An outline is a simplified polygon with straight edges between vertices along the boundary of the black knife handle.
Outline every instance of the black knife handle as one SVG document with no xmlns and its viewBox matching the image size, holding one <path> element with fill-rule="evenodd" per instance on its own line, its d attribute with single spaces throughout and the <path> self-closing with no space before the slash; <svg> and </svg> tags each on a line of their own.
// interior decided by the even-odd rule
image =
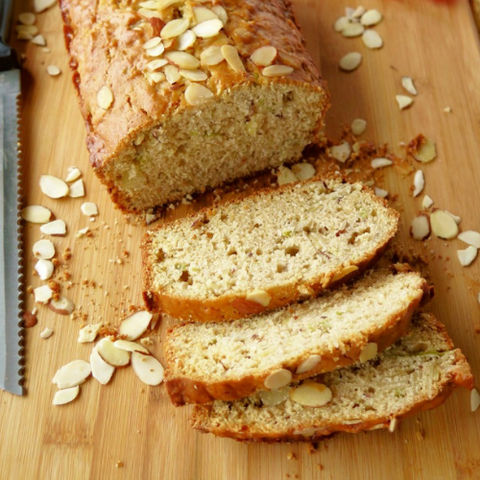
<svg viewBox="0 0 480 480">
<path fill-rule="evenodd" d="M 15 51 L 7 43 L 11 25 L 12 5 L 12 0 L 0 0 L 0 71 L 10 70 L 12 68 L 18 68 L 19 64 L 18 57 Z"/>
</svg>

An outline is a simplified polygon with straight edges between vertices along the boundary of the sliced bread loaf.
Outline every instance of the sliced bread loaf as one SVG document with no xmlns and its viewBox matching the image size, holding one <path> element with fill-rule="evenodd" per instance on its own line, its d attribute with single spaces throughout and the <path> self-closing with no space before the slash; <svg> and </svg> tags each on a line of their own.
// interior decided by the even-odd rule
<svg viewBox="0 0 480 480">
<path fill-rule="evenodd" d="M 195 405 L 193 413 L 193 426 L 201 431 L 245 441 L 311 441 L 340 432 L 356 432 L 388 427 L 393 431 L 397 420 L 421 411 L 439 406 L 458 385 L 473 389 L 473 377 L 467 361 L 459 349 L 455 349 L 443 326 L 430 315 L 424 314 L 415 319 L 410 333 L 393 346 L 370 361 L 336 370 L 272 392 L 262 392 L 241 400 L 231 402 L 219 401 L 204 405 Z"/>
<path fill-rule="evenodd" d="M 172 402 L 177 405 L 188 403 L 206 403 L 215 399 L 230 400 L 242 398 L 262 389 L 276 389 L 297 380 L 353 363 L 358 360 L 366 361 L 395 342 L 408 330 L 413 312 L 424 297 L 429 297 L 431 292 L 425 280 L 415 273 L 408 272 L 392 273 L 386 268 L 374 272 L 370 271 L 360 280 L 335 292 L 329 292 L 313 300 L 250 318 L 220 323 L 189 323 L 174 327 L 167 335 L 164 346 L 166 363 L 166 386 Z"/>
<path fill-rule="evenodd" d="M 360 184 L 349 184 L 333 180 L 315 180 L 262 191 L 249 197 L 208 209 L 148 232 L 142 246 L 145 286 L 144 299 L 149 309 L 166 313 L 176 318 L 200 321 L 219 321 L 245 317 L 287 305 L 299 300 L 315 296 L 327 287 L 358 275 L 377 260 L 397 230 L 398 213 L 387 207 L 385 202 Z"/>
</svg>

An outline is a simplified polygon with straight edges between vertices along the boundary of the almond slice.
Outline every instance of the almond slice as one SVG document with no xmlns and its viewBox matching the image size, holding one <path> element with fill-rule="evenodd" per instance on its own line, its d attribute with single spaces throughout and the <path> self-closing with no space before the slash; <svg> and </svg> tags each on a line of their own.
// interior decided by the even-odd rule
<svg viewBox="0 0 480 480">
<path fill-rule="evenodd" d="M 265 67 L 262 71 L 262 75 L 266 77 L 278 77 L 287 76 L 291 74 L 294 70 L 292 67 L 284 65 L 272 65 Z"/>
<path fill-rule="evenodd" d="M 268 306 L 271 300 L 271 295 L 268 294 L 265 290 L 257 289 L 246 295 L 246 300 L 254 302 L 266 307 Z"/>
<path fill-rule="evenodd" d="M 474 412 L 479 408 L 480 404 L 480 395 L 477 389 L 472 389 L 470 397 L 471 408 L 471 412 Z"/>
<path fill-rule="evenodd" d="M 320 407 L 325 405 L 331 401 L 332 397 L 332 392 L 328 387 L 322 384 L 307 380 L 299 386 L 291 390 L 289 396 L 292 401 L 301 405 L 311 407 Z"/>
<path fill-rule="evenodd" d="M 145 354 L 149 355 L 150 353 L 145 347 L 135 342 L 130 341 L 126 340 L 117 340 L 114 342 L 114 346 L 122 350 L 124 350 L 130 352 L 136 352 Z"/>
<path fill-rule="evenodd" d="M 110 338 L 104 337 L 96 344 L 95 348 L 101 356 L 106 362 L 112 366 L 117 367 L 128 365 L 130 362 L 130 354 L 128 351 L 117 348 L 114 344 Z"/>
<path fill-rule="evenodd" d="M 225 59 L 229 65 L 235 72 L 240 73 L 244 73 L 246 72 L 245 68 L 236 48 L 230 45 L 224 45 L 220 48 Z"/>
<path fill-rule="evenodd" d="M 151 61 L 146 64 L 146 68 L 151 72 L 163 67 L 168 64 L 167 60 L 163 58 L 159 59 L 156 59 Z"/>
<path fill-rule="evenodd" d="M 151 320 L 153 316 L 150 312 L 146 311 L 138 311 L 126 318 L 122 321 L 119 327 L 119 331 L 120 335 L 124 336 L 128 340 L 133 341 L 139 338 L 148 328 L 150 324 Z"/>
<path fill-rule="evenodd" d="M 458 239 L 476 248 L 480 248 L 480 233 L 479 233 L 475 231 L 470 230 L 462 232 L 458 235 Z"/>
<path fill-rule="evenodd" d="M 423 191 L 425 184 L 425 179 L 423 171 L 419 170 L 418 169 L 415 173 L 414 178 L 414 187 L 413 196 L 416 197 Z"/>
<path fill-rule="evenodd" d="M 367 122 L 365 120 L 361 119 L 358 118 L 353 121 L 351 125 L 351 129 L 352 133 L 356 136 L 358 136 L 362 135 L 365 131 L 367 126 Z"/>
<path fill-rule="evenodd" d="M 432 199 L 427 195 L 425 195 L 422 201 L 422 208 L 425 209 L 429 209 L 434 203 Z"/>
<path fill-rule="evenodd" d="M 402 86 L 406 91 L 415 96 L 418 94 L 418 93 L 411 77 L 405 76 L 403 77 L 402 78 Z"/>
<path fill-rule="evenodd" d="M 89 234 L 90 233 L 90 229 L 89 227 L 85 227 L 85 228 L 78 230 L 76 234 L 76 237 L 79 238 Z"/>
<path fill-rule="evenodd" d="M 189 20 L 185 18 L 179 18 L 170 21 L 165 25 L 161 31 L 160 36 L 163 39 L 168 39 L 172 38 L 177 37 L 183 33 L 188 29 L 189 25 Z"/>
<path fill-rule="evenodd" d="M 389 159 L 385 158 L 376 158 L 372 160 L 371 163 L 372 168 L 376 169 L 385 167 L 390 166 L 394 163 Z"/>
<path fill-rule="evenodd" d="M 377 355 L 378 349 L 378 345 L 375 343 L 367 343 L 363 348 L 359 356 L 359 361 L 363 363 L 368 361 L 372 359 Z"/>
<path fill-rule="evenodd" d="M 47 339 L 50 338 L 53 334 L 53 330 L 47 327 L 40 333 L 40 337 L 43 339 Z"/>
<path fill-rule="evenodd" d="M 210 99 L 214 97 L 214 94 L 207 88 L 202 85 L 197 84 L 192 82 L 185 91 L 185 98 L 188 103 L 193 106 L 197 106 L 201 105 Z"/>
<path fill-rule="evenodd" d="M 205 7 L 194 7 L 193 10 L 194 18 L 196 23 L 199 24 L 204 22 L 208 20 L 217 19 L 219 18 L 218 15 L 211 10 Z"/>
<path fill-rule="evenodd" d="M 412 105 L 414 101 L 411 97 L 404 95 L 396 95 L 396 100 L 400 109 L 401 110 L 405 109 Z"/>
<path fill-rule="evenodd" d="M 164 71 L 167 81 L 170 85 L 173 85 L 177 83 L 181 78 L 178 68 L 173 65 L 166 65 L 164 69 Z"/>
<path fill-rule="evenodd" d="M 155 3 L 155 8 L 161 11 L 175 4 L 182 3 L 183 3 L 183 0 L 157 0 Z"/>
<path fill-rule="evenodd" d="M 348 18 L 345 16 L 341 16 L 335 21 L 334 26 L 334 30 L 339 33 L 342 32 L 345 27 L 350 23 Z"/>
<path fill-rule="evenodd" d="M 52 259 L 55 255 L 55 246 L 49 239 L 43 239 L 36 242 L 33 246 L 33 253 L 36 258 L 41 259 Z"/>
<path fill-rule="evenodd" d="M 200 66 L 200 62 L 197 58 L 187 52 L 177 51 L 166 52 L 165 56 L 168 60 L 180 68 L 187 69 L 195 70 Z"/>
<path fill-rule="evenodd" d="M 359 267 L 355 265 L 350 265 L 343 268 L 331 278 L 331 283 L 336 282 L 342 279 L 351 273 L 355 272 L 359 270 Z"/>
<path fill-rule="evenodd" d="M 177 41 L 178 39 L 177 48 L 180 51 L 184 51 L 191 47 L 196 43 L 197 37 L 193 31 L 192 30 L 188 30 L 178 36 Z"/>
<path fill-rule="evenodd" d="M 330 147 L 328 151 L 329 156 L 342 163 L 345 163 L 351 155 L 351 148 L 350 144 L 346 141 L 345 141 L 339 145 Z"/>
<path fill-rule="evenodd" d="M 311 355 L 299 365 L 296 370 L 296 374 L 302 374 L 307 372 L 310 371 L 317 366 L 321 359 L 321 355 Z"/>
<path fill-rule="evenodd" d="M 200 38 L 210 38 L 216 36 L 224 26 L 222 21 L 217 18 L 215 19 L 208 20 L 198 24 L 194 27 L 192 29 L 196 36 Z"/>
<path fill-rule="evenodd" d="M 362 36 L 362 40 L 366 47 L 372 49 L 378 49 L 382 47 L 383 45 L 383 41 L 381 37 L 376 31 L 369 29 L 363 32 Z"/>
<path fill-rule="evenodd" d="M 280 369 L 275 371 L 268 375 L 264 382 L 265 387 L 270 390 L 274 390 L 278 389 L 287 385 L 291 382 L 292 378 L 292 374 L 289 370 L 285 369 Z"/>
<path fill-rule="evenodd" d="M 105 110 L 108 110 L 112 104 L 114 99 L 113 93 L 112 92 L 108 86 L 103 86 L 97 93 L 97 103 L 99 107 Z"/>
<path fill-rule="evenodd" d="M 62 198 L 68 195 L 69 189 L 68 185 L 62 180 L 56 177 L 49 175 L 42 175 L 40 179 L 40 187 L 43 193 L 49 197 L 55 199 Z"/>
<path fill-rule="evenodd" d="M 51 299 L 53 295 L 53 291 L 51 289 L 48 285 L 44 285 L 39 287 L 38 287 L 33 290 L 34 295 L 34 299 L 36 303 L 45 304 L 47 304 Z"/>
<path fill-rule="evenodd" d="M 53 218 L 53 214 L 48 208 L 38 205 L 32 205 L 26 207 L 22 209 L 21 213 L 21 217 L 26 221 L 31 223 L 42 224 L 49 222 Z"/>
<path fill-rule="evenodd" d="M 84 215 L 89 216 L 97 216 L 98 214 L 98 208 L 96 204 L 92 202 L 86 202 L 81 205 L 81 211 Z"/>
<path fill-rule="evenodd" d="M 46 280 L 50 279 L 53 274 L 54 270 L 54 266 L 52 262 L 50 260 L 44 259 L 39 259 L 34 268 L 38 274 L 40 279 L 42 280 Z"/>
<path fill-rule="evenodd" d="M 428 163 L 432 161 L 436 158 L 437 153 L 436 152 L 436 146 L 434 142 L 426 137 L 422 137 L 420 145 L 417 148 L 413 155 L 416 160 L 423 163 Z"/>
<path fill-rule="evenodd" d="M 470 245 L 464 250 L 457 250 L 457 255 L 461 265 L 464 266 L 469 266 L 475 259 L 477 255 L 478 251 L 475 247 Z"/>
<path fill-rule="evenodd" d="M 430 236 L 430 224 L 429 219 L 426 215 L 422 214 L 412 219 L 410 230 L 410 234 L 414 239 L 419 240 L 424 240 Z"/>
<path fill-rule="evenodd" d="M 56 0 L 34 0 L 33 4 L 34 6 L 34 11 L 38 13 L 39 13 L 51 7 L 57 3 Z"/>
<path fill-rule="evenodd" d="M 377 187 L 375 187 L 375 195 L 381 198 L 386 198 L 388 195 L 388 191 Z"/>
<path fill-rule="evenodd" d="M 280 166 L 277 173 L 277 181 L 278 185 L 284 185 L 290 183 L 296 182 L 299 180 L 298 178 L 293 172 L 290 168 L 284 166 Z"/>
<path fill-rule="evenodd" d="M 315 168 L 312 164 L 308 163 L 297 163 L 299 164 L 294 164 L 291 168 L 291 169 L 295 175 L 298 179 L 298 180 L 303 181 L 310 179 L 314 177 L 316 173 L 316 169 Z"/>
<path fill-rule="evenodd" d="M 38 34 L 38 27 L 34 25 L 17 25 L 15 28 L 18 34 L 23 33 L 30 35 L 32 39 L 34 35 Z"/>
<path fill-rule="evenodd" d="M 350 23 L 346 24 L 342 31 L 342 35 L 345 37 L 355 37 L 359 36 L 363 34 L 365 30 L 365 27 L 360 23 L 352 22 L 348 22 Z"/>
<path fill-rule="evenodd" d="M 150 355 L 146 355 L 136 352 L 132 352 L 132 366 L 134 371 L 140 380 L 147 385 L 155 386 L 160 384 L 164 378 L 164 368 L 157 359 Z"/>
<path fill-rule="evenodd" d="M 227 12 L 223 6 L 219 5 L 214 5 L 212 8 L 212 10 L 222 22 L 224 26 L 226 24 L 228 20 L 228 16 Z"/>
<path fill-rule="evenodd" d="M 18 15 L 18 20 L 21 24 L 26 25 L 31 25 L 35 24 L 36 20 L 36 17 L 34 13 L 28 12 L 23 12 Z"/>
<path fill-rule="evenodd" d="M 208 79 L 208 78 L 207 74 L 203 71 L 198 69 L 199 70 L 194 70 L 180 69 L 179 71 L 180 75 L 188 80 L 195 82 L 202 82 Z"/>
<path fill-rule="evenodd" d="M 66 225 L 64 221 L 62 220 L 54 220 L 54 221 L 44 224 L 39 228 L 42 233 L 54 236 L 65 236 L 66 234 Z"/>
<path fill-rule="evenodd" d="M 44 36 L 40 34 L 37 35 L 36 35 L 31 39 L 31 43 L 36 44 L 34 45 L 42 46 L 42 47 L 46 46 L 46 41 Z"/>
<path fill-rule="evenodd" d="M 93 342 L 96 338 L 103 324 L 101 322 L 96 324 L 91 324 L 87 325 L 81 329 L 80 328 L 77 343 L 88 343 Z"/>
<path fill-rule="evenodd" d="M 461 222 L 461 217 L 458 216 L 446 210 L 445 211 L 446 213 L 451 216 L 457 225 L 459 225 Z"/>
<path fill-rule="evenodd" d="M 90 357 L 90 364 L 93 377 L 103 385 L 106 385 L 111 379 L 115 370 L 115 367 L 105 362 L 101 356 L 95 348 L 93 348 Z"/>
<path fill-rule="evenodd" d="M 67 174 L 67 175 L 65 179 L 65 182 L 73 182 L 81 177 L 81 173 L 80 169 L 74 166 L 68 167 Z"/>
<path fill-rule="evenodd" d="M 369 9 L 361 16 L 361 20 L 360 21 L 362 25 L 367 26 L 372 26 L 377 24 L 381 21 L 383 17 L 381 13 L 378 10 L 374 9 Z"/>
<path fill-rule="evenodd" d="M 90 364 L 83 360 L 75 360 L 61 367 L 56 373 L 52 381 L 55 384 L 61 389 L 77 386 L 85 382 L 85 381 L 91 373 Z"/>
<path fill-rule="evenodd" d="M 80 388 L 77 384 L 76 386 L 59 390 L 55 393 L 52 404 L 57 406 L 66 404 L 71 402 L 77 398 Z"/>
<path fill-rule="evenodd" d="M 267 390 L 269 391 L 262 390 L 258 392 L 260 399 L 264 405 L 271 406 L 275 406 L 285 402 L 288 399 L 290 390 L 291 389 L 288 385 L 275 390 Z"/>
<path fill-rule="evenodd" d="M 161 43 L 161 39 L 159 36 L 155 36 L 144 43 L 142 47 L 146 50 L 153 48 L 157 46 Z"/>
<path fill-rule="evenodd" d="M 164 52 L 166 47 L 165 44 L 168 41 L 166 40 L 165 39 L 165 43 L 160 43 L 155 46 L 148 49 L 146 51 L 147 56 L 152 57 L 157 57 L 161 56 Z"/>
<path fill-rule="evenodd" d="M 55 65 L 49 65 L 47 68 L 47 73 L 52 76 L 56 76 L 60 75 L 61 71 L 59 67 Z"/>
<path fill-rule="evenodd" d="M 211 66 L 217 65 L 223 61 L 224 57 L 220 46 L 210 46 L 203 51 L 200 55 L 200 58 L 202 65 Z"/>
<path fill-rule="evenodd" d="M 53 311 L 58 314 L 63 315 L 71 315 L 75 309 L 75 305 L 73 301 L 65 297 L 61 296 L 56 299 L 52 299 L 48 306 Z"/>
<path fill-rule="evenodd" d="M 352 71 L 356 69 L 361 63 L 362 59 L 362 55 L 358 52 L 350 52 L 343 56 L 339 62 L 339 66 L 341 70 L 348 71 Z"/>
<path fill-rule="evenodd" d="M 78 180 L 71 184 L 70 187 L 69 197 L 74 198 L 78 198 L 83 197 L 85 196 L 85 192 L 84 183 L 82 179 L 78 179 Z"/>
<path fill-rule="evenodd" d="M 265 46 L 261 47 L 254 51 L 250 58 L 251 58 L 252 62 L 257 65 L 266 67 L 271 65 L 275 59 L 277 55 L 277 49 L 272 46 Z"/>
<path fill-rule="evenodd" d="M 430 219 L 431 229 L 437 237 L 444 239 L 451 239 L 457 236 L 459 231 L 458 226 L 455 222 L 452 217 L 442 210 L 436 210 L 430 214 Z"/>
</svg>

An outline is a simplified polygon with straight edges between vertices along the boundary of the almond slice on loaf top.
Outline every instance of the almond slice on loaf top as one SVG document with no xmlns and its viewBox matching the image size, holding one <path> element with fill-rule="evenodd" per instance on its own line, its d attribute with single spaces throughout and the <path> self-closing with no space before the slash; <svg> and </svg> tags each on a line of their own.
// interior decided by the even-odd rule
<svg viewBox="0 0 480 480">
<path fill-rule="evenodd" d="M 165 313 L 176 318 L 199 321 L 219 321 L 245 317 L 290 304 L 316 295 L 330 285 L 348 280 L 359 274 L 378 260 L 390 240 L 396 233 L 399 214 L 360 183 L 350 184 L 332 180 L 316 180 L 287 185 L 276 189 L 266 189 L 246 198 L 203 210 L 192 216 L 178 220 L 147 233 L 143 245 L 144 299 L 149 309 Z"/>
<path fill-rule="evenodd" d="M 211 404 L 195 405 L 193 413 L 193 426 L 201 431 L 245 441 L 310 441 L 341 432 L 353 433 L 387 427 L 393 430 L 397 420 L 440 405 L 457 386 L 473 389 L 473 377 L 468 362 L 459 349 L 455 349 L 443 326 L 430 315 L 424 314 L 415 319 L 410 333 L 389 349 L 368 362 L 345 367 L 304 381 L 273 392 L 265 392 L 232 402 L 216 401 Z M 313 400 L 324 406 L 305 406 Z"/>
<path fill-rule="evenodd" d="M 250 318 L 220 323 L 189 323 L 174 327 L 167 335 L 164 345 L 166 364 L 166 387 L 172 401 L 176 406 L 186 403 L 205 403 L 215 399 L 228 400 L 243 398 L 259 390 L 275 389 L 284 386 L 294 380 L 305 378 L 362 360 L 367 360 L 395 342 L 408 330 L 412 314 L 422 300 L 430 297 L 431 290 L 424 279 L 412 272 L 391 273 L 386 268 L 374 272 L 370 271 L 361 279 L 334 292 L 329 292 L 313 300 Z"/>
</svg>

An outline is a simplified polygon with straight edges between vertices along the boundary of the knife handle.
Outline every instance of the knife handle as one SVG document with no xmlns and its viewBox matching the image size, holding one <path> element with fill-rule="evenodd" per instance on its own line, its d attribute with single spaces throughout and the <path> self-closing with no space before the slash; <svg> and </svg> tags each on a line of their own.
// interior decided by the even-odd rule
<svg viewBox="0 0 480 480">
<path fill-rule="evenodd" d="M 10 70 L 12 68 L 19 68 L 19 64 L 18 57 L 15 51 L 9 46 L 7 42 L 10 30 L 12 10 L 12 0 L 0 0 L 0 71 Z"/>
</svg>

